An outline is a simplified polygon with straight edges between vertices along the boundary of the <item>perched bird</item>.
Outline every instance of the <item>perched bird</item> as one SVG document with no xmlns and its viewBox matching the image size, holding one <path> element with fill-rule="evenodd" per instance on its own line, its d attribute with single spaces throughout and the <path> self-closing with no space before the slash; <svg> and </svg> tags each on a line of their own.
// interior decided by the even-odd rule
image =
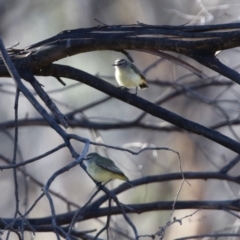
<svg viewBox="0 0 240 240">
<path fill-rule="evenodd" d="M 111 159 L 103 157 L 97 153 L 91 153 L 86 156 L 85 161 L 87 171 L 90 176 L 95 180 L 99 182 L 106 182 L 113 179 L 118 179 L 129 182 L 129 180 L 125 175 L 115 164 Z"/>
<path fill-rule="evenodd" d="M 135 88 L 136 86 L 136 95 L 137 93 L 137 88 L 138 86 L 141 90 L 142 89 L 148 88 L 147 82 L 144 76 L 138 68 L 133 64 L 129 61 L 125 59 L 117 59 L 113 65 L 114 67 L 115 65 L 115 77 L 119 85 L 123 87 L 130 88 Z"/>
</svg>

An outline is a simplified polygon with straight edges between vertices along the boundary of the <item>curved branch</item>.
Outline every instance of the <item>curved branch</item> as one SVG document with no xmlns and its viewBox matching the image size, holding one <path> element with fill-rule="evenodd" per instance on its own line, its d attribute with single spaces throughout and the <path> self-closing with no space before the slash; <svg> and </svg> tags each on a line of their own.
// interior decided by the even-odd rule
<svg viewBox="0 0 240 240">
<path fill-rule="evenodd" d="M 215 57 L 213 52 L 207 51 L 197 51 L 192 54 L 192 52 L 190 56 L 197 61 L 203 65 L 211 69 L 228 78 L 239 84 L 240 84 L 240 74 L 236 71 L 228 67 L 222 63 Z"/>
<path fill-rule="evenodd" d="M 240 30 L 240 23 L 234 24 L 227 24 L 212 26 L 157 26 L 147 25 L 109 26 L 70 30 L 64 31 L 55 36 L 32 45 L 24 49 L 16 49 L 10 48 L 9 53 L 18 69 L 23 69 L 27 66 L 33 73 L 37 70 L 63 58 L 85 52 L 101 50 L 113 50 L 117 51 L 134 50 L 170 51 L 182 54 L 191 57 L 197 51 L 204 54 L 208 52 L 213 55 L 216 51 L 233 48 L 239 46 Z M 0 76 L 9 76 L 9 74 L 0 59 Z"/>
<path fill-rule="evenodd" d="M 240 211 L 240 202 L 239 199 L 220 201 L 177 201 L 174 209 L 213 209 L 218 210 L 227 209 L 235 211 Z M 139 204 L 125 205 L 124 209 L 126 213 L 137 213 L 137 214 L 150 211 L 163 210 L 172 210 L 172 201 L 158 201 L 160 202 L 155 202 L 143 204 Z M 214 180 L 225 180 L 239 184 L 240 184 L 240 178 L 227 175 L 220 172 L 183 172 L 185 179 Z M 108 208 L 99 208 L 103 203 L 109 199 L 109 195 L 105 195 L 100 197 L 85 209 L 84 213 L 81 214 L 81 218 L 77 221 L 82 221 L 103 216 L 107 216 L 108 212 Z M 182 173 L 170 173 L 170 174 L 150 176 L 141 178 L 131 181 L 134 186 L 138 186 L 151 183 L 171 181 L 172 180 L 182 180 Z M 49 217 L 28 219 L 29 224 L 37 231 L 37 228 L 43 225 L 51 225 L 52 221 L 52 216 Z M 56 221 L 58 225 L 63 225 L 71 223 L 72 219 L 76 213 L 76 211 L 73 211 L 62 214 L 56 215 Z M 123 184 L 111 191 L 115 196 L 131 188 L 128 183 L 123 183 Z M 121 214 L 122 210 L 117 207 L 112 208 L 112 214 Z M 3 227 L 3 223 L 7 224 L 7 223 L 11 222 L 11 219 L 2 219 L 2 222 L 0 222 L 0 228 Z M 21 224 L 21 220 L 17 220 L 14 226 L 15 229 Z M 26 228 L 27 231 L 32 229 Z"/>
<path fill-rule="evenodd" d="M 224 208 L 235 211 L 240 211 L 240 203 L 239 205 L 240 198 L 235 200 L 217 201 L 177 201 L 175 205 L 175 210 L 190 209 L 195 209 L 216 210 L 221 210 Z M 145 212 L 155 211 L 172 210 L 172 201 L 159 201 L 155 202 L 140 204 L 132 204 L 124 205 L 124 209 L 126 213 L 130 213 L 141 214 Z M 82 220 L 88 220 L 94 218 L 102 217 L 107 216 L 109 211 L 108 207 L 103 208 L 99 208 L 93 209 L 86 211 L 85 215 Z M 35 231 L 43 225 L 50 226 L 49 231 L 53 231 L 51 224 L 52 217 L 45 217 L 47 218 L 29 219 L 28 220 L 29 223 Z M 61 225 L 69 224 L 75 212 L 71 212 L 64 214 L 56 215 L 56 224 Z M 122 210 L 117 206 L 111 208 L 111 214 L 114 215 L 122 214 Z M 5 224 L 11 221 L 11 219 L 1 219 L 5 222 L 0 222 L 0 227 L 4 228 Z M 21 224 L 21 220 L 17 220 L 14 226 L 12 226 L 15 230 Z M 25 230 L 33 231 L 27 225 Z"/>
<path fill-rule="evenodd" d="M 178 127 L 196 134 L 201 135 L 222 145 L 230 149 L 235 152 L 240 153 L 240 144 L 232 139 L 216 131 L 203 126 L 199 124 L 182 117 L 167 110 L 148 101 L 137 96 L 117 88 L 110 84 L 102 80 L 83 71 L 67 66 L 54 64 L 46 69 L 43 69 L 37 74 L 43 76 L 56 76 L 68 78 L 84 83 L 90 86 L 118 99 L 122 101 L 138 108 L 150 114 L 151 115 L 164 120 L 177 126 Z"/>
</svg>

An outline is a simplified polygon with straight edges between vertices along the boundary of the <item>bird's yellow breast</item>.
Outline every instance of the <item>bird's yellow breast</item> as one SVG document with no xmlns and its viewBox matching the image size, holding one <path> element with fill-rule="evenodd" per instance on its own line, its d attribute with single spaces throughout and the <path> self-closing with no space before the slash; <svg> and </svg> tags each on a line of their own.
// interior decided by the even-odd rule
<svg viewBox="0 0 240 240">
<path fill-rule="evenodd" d="M 120 69 L 116 68 L 115 75 L 115 77 L 119 85 L 122 86 L 129 88 L 134 88 L 140 85 L 143 81 L 143 80 L 140 75 L 139 75 L 134 71 L 130 68 L 126 69 L 127 70 L 123 69 L 119 70 Z"/>
<path fill-rule="evenodd" d="M 125 176 L 112 172 L 106 170 L 98 166 L 94 163 L 91 163 L 87 165 L 87 170 L 90 176 L 95 180 L 101 182 L 106 182 L 113 179 L 118 179 L 126 181 L 128 179 Z"/>
</svg>

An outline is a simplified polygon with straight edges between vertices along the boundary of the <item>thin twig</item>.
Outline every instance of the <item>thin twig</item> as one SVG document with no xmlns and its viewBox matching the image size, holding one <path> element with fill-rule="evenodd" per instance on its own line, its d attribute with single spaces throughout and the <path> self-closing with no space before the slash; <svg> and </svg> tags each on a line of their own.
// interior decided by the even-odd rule
<svg viewBox="0 0 240 240">
<path fill-rule="evenodd" d="M 51 154 L 61 149 L 62 148 L 66 147 L 66 143 L 62 143 L 64 144 L 61 144 L 55 148 L 54 148 L 51 150 L 45 153 L 33 158 L 20 163 L 17 163 L 6 166 L 0 166 L 0 170 L 8 169 L 17 168 L 21 166 L 23 166 L 36 161 L 50 155 Z"/>
<path fill-rule="evenodd" d="M 15 129 L 14 146 L 13 157 L 12 164 L 16 164 L 17 149 L 18 143 L 18 104 L 20 91 L 19 90 L 17 86 L 16 88 L 16 92 L 14 108 L 15 110 Z M 14 184 L 15 190 L 15 202 L 16 206 L 14 215 L 13 220 L 11 224 L 12 227 L 16 221 L 17 216 L 19 212 L 19 192 L 18 185 L 17 170 L 15 169 L 13 169 Z M 10 235 L 10 231 L 9 229 L 6 239 L 8 240 Z"/>
<path fill-rule="evenodd" d="M 97 190 L 95 192 L 85 204 L 86 205 L 82 206 L 79 210 L 77 210 L 72 219 L 71 223 L 69 227 L 68 234 L 70 235 L 74 225 L 77 221 L 81 220 L 81 216 L 83 216 L 85 212 L 87 207 L 91 202 L 94 197 L 99 193 L 100 189 L 98 187 Z"/>
<path fill-rule="evenodd" d="M 108 208 L 109 210 L 107 218 L 107 221 L 104 227 L 98 232 L 94 238 L 94 240 L 96 240 L 100 234 L 106 230 L 108 231 L 110 221 L 111 215 L 111 197 L 109 200 Z"/>
<path fill-rule="evenodd" d="M 88 151 L 89 146 L 89 142 L 90 141 L 86 140 L 84 148 L 82 152 L 76 160 L 76 161 L 73 162 L 62 168 L 54 173 L 49 179 L 43 189 L 44 194 L 45 194 L 49 201 L 51 211 L 52 215 L 52 223 L 54 231 L 58 239 L 60 239 L 59 236 L 59 234 L 57 230 L 58 226 L 56 220 L 56 216 L 53 202 L 48 190 L 49 189 L 51 184 L 55 179 L 57 177 L 61 174 L 69 170 L 75 166 L 79 164 L 81 164 L 82 161 L 85 157 Z"/>
</svg>

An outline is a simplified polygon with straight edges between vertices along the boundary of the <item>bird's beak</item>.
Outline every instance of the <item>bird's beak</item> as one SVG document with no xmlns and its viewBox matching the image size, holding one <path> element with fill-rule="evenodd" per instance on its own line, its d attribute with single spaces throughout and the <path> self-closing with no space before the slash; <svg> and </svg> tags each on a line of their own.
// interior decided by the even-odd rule
<svg viewBox="0 0 240 240">
<path fill-rule="evenodd" d="M 112 64 L 112 66 L 119 66 L 116 64 Z"/>
</svg>

